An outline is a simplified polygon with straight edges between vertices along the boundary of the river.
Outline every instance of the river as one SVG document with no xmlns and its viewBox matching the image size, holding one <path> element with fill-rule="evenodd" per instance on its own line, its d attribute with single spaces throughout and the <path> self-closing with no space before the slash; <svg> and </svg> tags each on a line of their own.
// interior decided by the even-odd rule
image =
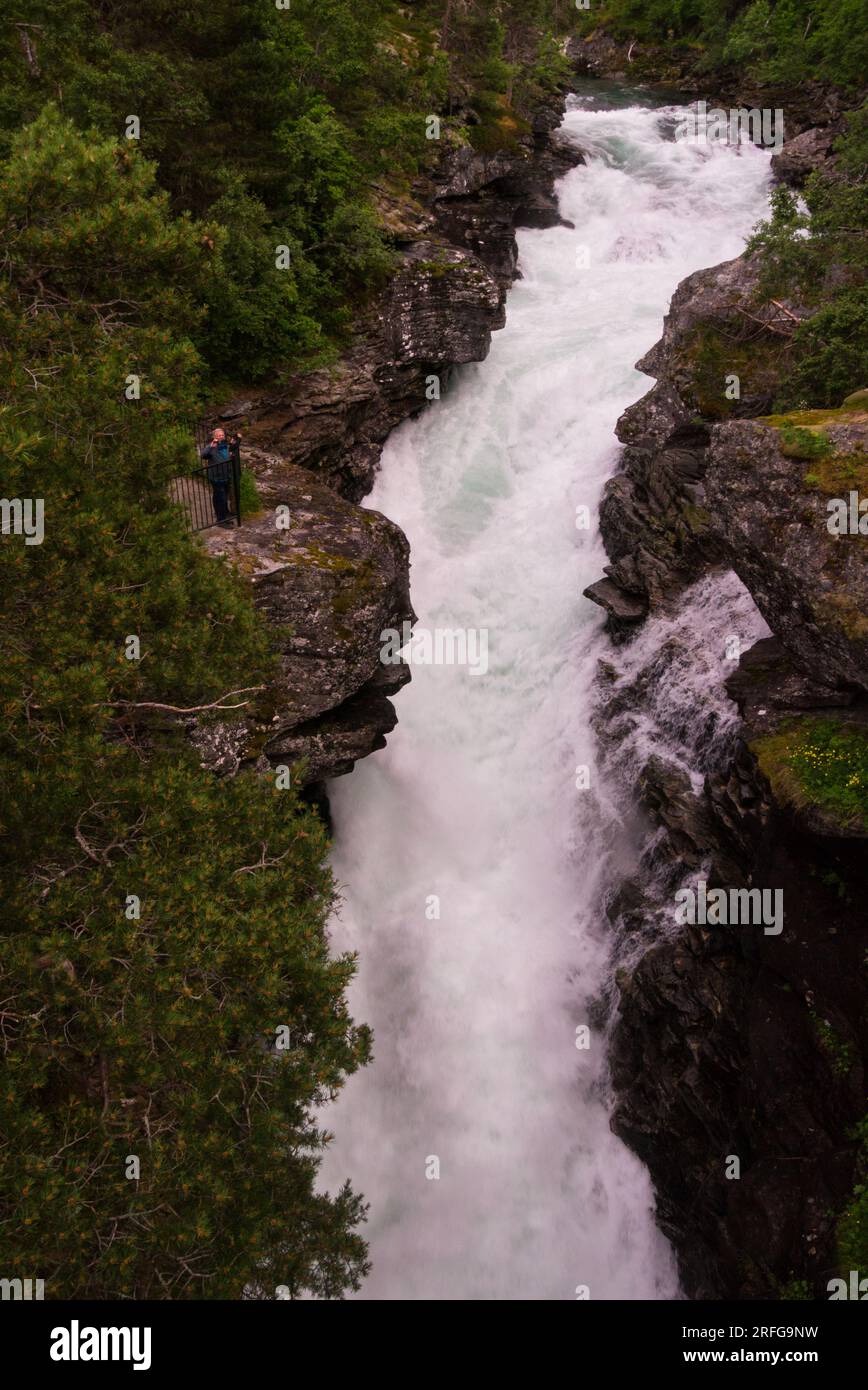
<svg viewBox="0 0 868 1390">
<path fill-rule="evenodd" d="M 685 274 L 737 255 L 767 203 L 769 155 L 753 147 L 698 147 L 671 138 L 677 110 L 643 95 L 586 84 L 570 99 L 562 128 L 589 156 L 557 186 L 562 215 L 576 226 L 519 232 L 521 278 L 509 293 L 508 321 L 484 363 L 462 369 L 440 401 L 391 436 L 369 504 L 399 523 L 412 543 L 412 596 L 422 629 L 464 629 L 486 635 L 488 659 L 471 666 L 414 664 L 412 683 L 397 696 L 399 723 L 387 746 L 330 787 L 335 829 L 334 869 L 345 898 L 331 929 L 334 947 L 359 951 L 359 974 L 349 993 L 352 1015 L 375 1030 L 374 1062 L 350 1080 L 325 1120 L 334 1136 L 322 1166 L 321 1183 L 332 1190 L 348 1178 L 368 1199 L 372 1271 L 359 1296 L 376 1299 L 668 1299 L 680 1296 L 672 1251 L 654 1223 L 652 1190 L 646 1170 L 610 1130 L 603 1035 L 592 1027 L 587 1048 L 581 1031 L 613 965 L 600 896 L 611 879 L 625 790 L 600 768 L 590 721 L 598 661 L 612 655 L 599 610 L 580 596 L 606 563 L 594 518 L 604 484 L 617 465 L 617 416 L 652 385 L 632 365 L 659 338 L 670 295 Z"/>
</svg>

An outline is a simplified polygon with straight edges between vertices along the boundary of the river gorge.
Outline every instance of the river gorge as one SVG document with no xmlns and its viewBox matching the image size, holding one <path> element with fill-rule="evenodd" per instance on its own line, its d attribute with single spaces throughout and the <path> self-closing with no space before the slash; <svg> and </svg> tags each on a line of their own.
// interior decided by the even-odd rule
<svg viewBox="0 0 868 1390">
<path fill-rule="evenodd" d="M 673 138 L 680 109 L 648 94 L 586 82 L 568 100 L 561 133 L 586 155 L 556 186 L 564 225 L 518 232 L 520 278 L 508 295 L 507 322 L 483 363 L 461 367 L 440 400 L 391 434 L 368 504 L 399 524 L 411 542 L 411 596 L 420 628 L 486 631 L 488 670 L 414 662 L 412 681 L 398 697 L 399 722 L 384 750 L 329 787 L 336 840 L 334 866 L 344 899 L 331 931 L 336 948 L 360 952 L 350 1007 L 375 1030 L 375 1061 L 348 1084 L 328 1122 L 335 1137 L 322 1166 L 326 1187 L 353 1175 L 368 1199 L 372 1267 L 362 1297 L 456 1299 L 678 1298 L 674 1257 L 654 1222 L 652 1187 L 646 1170 L 612 1131 L 605 1023 L 600 1013 L 617 954 L 602 902 L 639 851 L 629 785 L 653 748 L 667 750 L 665 717 L 632 730 L 617 758 L 602 758 L 593 725 L 600 663 L 614 659 L 598 610 L 580 596 L 605 564 L 596 513 L 618 456 L 615 422 L 649 384 L 633 365 L 657 339 L 670 296 L 686 274 L 737 255 L 768 204 L 769 154 L 754 145 L 689 145 Z M 661 699 L 690 707 L 697 725 L 708 719 L 708 701 L 736 713 L 724 692 L 724 634 L 739 631 L 747 642 L 767 631 L 742 586 L 723 577 L 697 600 L 713 617 Z M 655 648 L 675 619 L 649 620 L 641 642 Z"/>
</svg>

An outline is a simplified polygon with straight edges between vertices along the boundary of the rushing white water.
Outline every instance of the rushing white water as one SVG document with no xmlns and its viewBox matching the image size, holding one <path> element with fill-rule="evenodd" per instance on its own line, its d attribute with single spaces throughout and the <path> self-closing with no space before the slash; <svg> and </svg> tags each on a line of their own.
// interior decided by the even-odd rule
<svg viewBox="0 0 868 1390">
<path fill-rule="evenodd" d="M 686 273 L 736 255 L 765 206 L 768 157 L 754 147 L 697 149 L 668 139 L 673 112 L 636 103 L 602 110 L 580 95 L 565 116 L 564 129 L 590 156 L 558 185 L 562 214 L 576 226 L 520 233 L 521 280 L 510 293 L 507 322 L 485 363 L 463 370 L 443 400 L 391 436 L 370 504 L 400 523 L 412 543 L 412 593 L 421 627 L 488 629 L 489 667 L 484 675 L 454 666 L 420 665 L 397 701 L 400 722 L 387 747 L 330 787 L 336 832 L 335 869 L 346 898 L 333 928 L 334 946 L 360 952 L 359 975 L 350 992 L 352 1013 L 375 1029 L 375 1061 L 350 1081 L 326 1120 L 336 1136 L 323 1164 L 322 1185 L 333 1190 L 348 1177 L 372 1204 L 367 1235 L 374 1267 L 361 1296 L 385 1299 L 571 1299 L 586 1284 L 592 1298 L 677 1298 L 673 1258 L 655 1223 L 648 1173 L 609 1129 L 602 1034 L 580 1051 L 575 1037 L 611 966 L 599 901 L 618 836 L 620 782 L 597 767 L 590 717 L 597 660 L 610 654 L 599 611 L 580 596 L 606 561 L 596 529 L 576 529 L 576 507 L 595 509 L 617 457 L 613 428 L 620 412 L 651 385 L 631 365 L 658 338 L 669 296 Z M 576 789 L 577 766 L 590 767 L 590 790 Z"/>
</svg>

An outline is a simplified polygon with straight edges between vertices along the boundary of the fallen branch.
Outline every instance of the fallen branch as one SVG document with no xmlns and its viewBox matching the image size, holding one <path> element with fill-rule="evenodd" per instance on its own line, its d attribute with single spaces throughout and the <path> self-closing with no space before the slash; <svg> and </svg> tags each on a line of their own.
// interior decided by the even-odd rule
<svg viewBox="0 0 868 1390">
<path fill-rule="evenodd" d="M 793 333 L 777 325 L 774 321 L 761 319 L 742 307 L 740 312 L 761 328 L 768 331 L 773 332 L 788 339 L 792 339 Z"/>
<path fill-rule="evenodd" d="M 798 316 L 788 309 L 781 303 L 775 299 L 770 299 L 770 303 L 780 310 L 796 323 L 800 323 L 801 321 Z"/>
<path fill-rule="evenodd" d="M 145 701 L 140 702 L 121 700 L 102 702 L 100 707 L 121 707 L 129 709 L 151 709 L 182 714 L 189 714 L 207 711 L 214 709 L 223 710 L 233 710 L 247 706 L 251 702 L 247 700 L 235 704 L 227 705 L 220 702 L 239 694 L 260 692 L 266 688 L 263 684 L 258 686 L 241 688 L 227 692 L 211 703 L 192 707 L 179 707 L 161 702 Z"/>
</svg>

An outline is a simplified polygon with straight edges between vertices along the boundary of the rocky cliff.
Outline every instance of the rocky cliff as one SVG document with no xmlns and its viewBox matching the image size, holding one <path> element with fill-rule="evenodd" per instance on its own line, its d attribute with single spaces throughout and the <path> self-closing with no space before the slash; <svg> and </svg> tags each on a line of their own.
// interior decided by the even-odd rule
<svg viewBox="0 0 868 1390">
<path fill-rule="evenodd" d="M 269 484 L 263 486 L 263 509 L 238 528 L 211 530 L 206 542 L 211 553 L 237 568 L 252 584 L 254 603 L 267 622 L 278 657 L 278 675 L 234 723 L 194 725 L 191 733 L 204 765 L 223 775 L 235 773 L 242 764 L 292 767 L 306 786 L 348 772 L 359 758 L 382 746 L 397 720 L 390 698 L 409 678 L 409 667 L 380 662 L 381 632 L 415 620 L 409 596 L 409 546 L 401 530 L 379 513 L 352 505 L 302 468 L 250 449 L 246 459 Z"/>
<path fill-rule="evenodd" d="M 346 353 L 331 367 L 292 378 L 285 386 L 263 389 L 227 406 L 220 418 L 242 423 L 250 440 L 281 458 L 316 472 L 345 497 L 357 502 L 370 491 L 384 441 L 399 422 L 423 409 L 446 389 L 450 372 L 456 365 L 485 359 L 492 332 L 505 324 L 505 292 L 517 273 L 516 227 L 556 225 L 560 220 L 553 189 L 556 179 L 584 157 L 556 133 L 563 107 L 558 103 L 539 110 L 531 133 L 510 149 L 488 154 L 463 146 L 446 151 L 434 174 L 419 179 L 403 202 L 390 201 L 380 209 L 398 256 L 397 270 L 384 291 L 359 318 Z"/>
<path fill-rule="evenodd" d="M 868 819 L 868 541 L 849 506 L 846 529 L 828 525 L 840 501 L 868 493 L 868 397 L 859 391 L 837 410 L 770 415 L 775 382 L 800 305 L 762 303 L 756 295 L 756 266 L 745 257 L 688 277 L 675 292 L 660 343 L 637 365 L 657 382 L 619 421 L 623 459 L 602 500 L 601 525 L 610 561 L 606 576 L 586 593 L 606 609 L 616 642 L 628 643 L 648 616 L 664 615 L 700 578 L 735 572 L 773 633 L 743 653 L 726 686 L 743 716 L 739 732 L 705 768 L 701 792 L 680 767 L 656 756 L 638 770 L 634 794 L 650 828 L 638 873 L 615 894 L 608 908 L 624 953 L 611 1036 L 616 1129 L 648 1164 L 657 1189 L 660 1221 L 678 1250 L 686 1290 L 693 1297 L 758 1298 L 826 1295 L 826 1283 L 837 1271 L 836 1226 L 853 1186 L 858 1153 L 853 1127 L 864 1115 L 868 1041 L 865 970 L 868 930 L 864 908 Z M 751 926 L 673 925 L 673 891 L 691 877 L 718 888 L 783 890 L 784 926 L 779 935 Z M 598 723 L 604 746 L 617 746 L 624 703 L 648 708 L 653 671 L 613 697 L 604 682 Z"/>
<path fill-rule="evenodd" d="M 324 780 L 348 772 L 356 760 L 381 747 L 397 720 L 390 698 L 409 677 L 409 667 L 380 663 L 381 632 L 414 620 L 409 597 L 409 546 L 397 525 L 357 504 L 370 491 L 384 442 L 395 426 L 440 396 L 455 365 L 485 359 L 493 332 L 504 325 L 506 289 L 517 274 L 516 227 L 555 225 L 560 219 L 552 187 L 558 177 L 583 156 L 559 138 L 560 102 L 539 109 L 529 132 L 509 149 L 486 155 L 464 145 L 446 148 L 441 162 L 403 199 L 381 199 L 380 214 L 396 248 L 396 270 L 383 291 L 360 315 L 345 353 L 332 365 L 226 403 L 212 418 L 243 430 L 245 467 L 253 474 L 263 509 L 239 529 L 208 532 L 207 546 L 250 579 L 255 602 L 275 635 L 280 675 L 234 723 L 205 725 L 190 720 L 191 734 L 207 766 L 227 775 L 246 764 L 299 766 L 297 774 L 316 796 Z"/>
</svg>

